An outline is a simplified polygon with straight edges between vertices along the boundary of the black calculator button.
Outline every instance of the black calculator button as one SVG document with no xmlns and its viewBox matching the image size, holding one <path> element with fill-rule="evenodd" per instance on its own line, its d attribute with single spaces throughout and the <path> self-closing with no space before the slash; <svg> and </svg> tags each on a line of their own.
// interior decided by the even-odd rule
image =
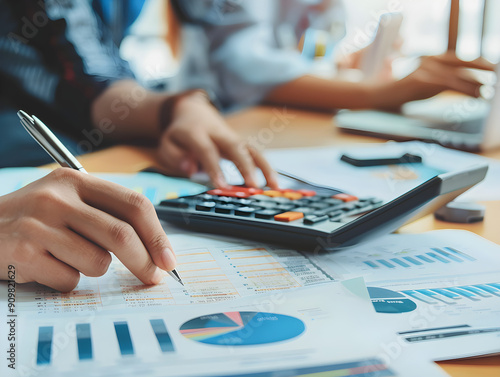
<svg viewBox="0 0 500 377">
<path fill-rule="evenodd" d="M 237 199 L 232 203 L 237 204 L 244 206 L 248 206 L 252 204 L 253 202 L 252 200 L 248 199 Z"/>
<path fill-rule="evenodd" d="M 327 212 L 327 216 L 331 218 L 335 218 L 340 216 L 341 217 L 345 215 L 345 212 L 342 210 L 334 210 L 336 211 L 332 211 L 328 213 Z"/>
<path fill-rule="evenodd" d="M 372 206 L 377 207 L 383 204 L 383 200 L 381 199 L 373 198 L 371 201 Z"/>
<path fill-rule="evenodd" d="M 275 215 L 282 213 L 282 211 L 278 211 L 273 209 L 263 209 L 265 210 L 260 210 L 256 212 L 255 213 L 255 218 L 263 219 L 270 220 L 268 219 L 273 219 Z"/>
<path fill-rule="evenodd" d="M 249 216 L 261 208 L 247 207 L 240 207 L 235 210 L 235 215 L 238 216 Z"/>
<path fill-rule="evenodd" d="M 230 213 L 238 208 L 237 206 L 230 204 L 219 204 L 214 207 L 215 214 L 216 213 L 227 214 L 231 214 Z"/>
<path fill-rule="evenodd" d="M 285 197 L 275 197 L 274 196 L 273 201 L 280 204 L 287 204 L 291 203 L 291 200 Z"/>
<path fill-rule="evenodd" d="M 220 203 L 228 204 L 233 202 L 234 200 L 234 198 L 222 196 L 220 197 L 214 197 L 217 199 L 214 199 Z"/>
<path fill-rule="evenodd" d="M 305 225 L 313 225 L 320 222 L 325 221 L 329 219 L 329 217 L 325 215 L 323 216 L 322 216 L 309 215 L 305 217 L 303 221 Z"/>
<path fill-rule="evenodd" d="M 289 211 L 294 209 L 296 206 L 292 204 L 280 204 L 276 206 L 275 209 L 280 211 L 283 212 Z"/>
<path fill-rule="evenodd" d="M 293 209 L 294 212 L 300 212 L 304 214 L 304 215 L 311 214 L 315 211 L 313 208 L 307 207 L 301 207 Z"/>
<path fill-rule="evenodd" d="M 341 209 L 346 212 L 354 210 L 357 206 L 357 202 L 347 202 L 349 203 L 345 203 L 345 204 Z"/>
<path fill-rule="evenodd" d="M 268 202 L 260 201 L 253 204 L 255 205 L 262 208 L 271 210 L 276 209 L 280 206 L 279 204 L 272 202 Z"/>
<path fill-rule="evenodd" d="M 306 199 L 297 199 L 299 200 L 295 200 L 294 199 L 293 204 L 295 204 L 299 206 L 308 206 L 311 202 L 310 200 Z"/>
<path fill-rule="evenodd" d="M 212 201 L 217 198 L 218 200 L 218 197 L 212 195 L 206 194 L 201 194 L 199 195 L 198 195 L 194 198 L 197 199 L 199 201 Z"/>
<path fill-rule="evenodd" d="M 328 207 L 322 210 L 316 210 L 313 214 L 318 216 L 327 215 L 330 213 L 338 211 L 344 206 L 344 203 L 341 204 L 332 206 L 328 206 Z"/>
<path fill-rule="evenodd" d="M 216 203 L 214 202 L 203 202 L 201 203 L 196 205 L 195 208 L 196 210 L 201 211 L 209 211 L 216 206 Z"/>
<path fill-rule="evenodd" d="M 257 195 L 252 195 L 250 198 L 254 200 L 256 200 L 260 202 L 274 202 L 274 198 L 270 197 L 266 195 L 259 194 Z"/>
<path fill-rule="evenodd" d="M 321 201 L 324 203 L 326 203 L 332 206 L 335 205 L 345 204 L 344 203 L 343 201 L 339 199 L 328 198 Z"/>
<path fill-rule="evenodd" d="M 185 208 L 183 209 L 189 208 L 190 204 L 190 201 L 186 199 L 180 198 L 178 199 L 174 199 L 163 201 L 160 204 L 161 206 L 177 208 Z"/>
<path fill-rule="evenodd" d="M 317 210 L 323 210 L 329 208 L 330 206 L 329 204 L 320 202 L 314 202 L 309 205 L 309 206 Z"/>
</svg>

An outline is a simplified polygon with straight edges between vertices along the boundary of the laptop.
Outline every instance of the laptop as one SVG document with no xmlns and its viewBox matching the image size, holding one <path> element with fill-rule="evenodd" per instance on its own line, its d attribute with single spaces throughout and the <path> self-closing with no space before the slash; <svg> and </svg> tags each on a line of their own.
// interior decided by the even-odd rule
<svg viewBox="0 0 500 377">
<path fill-rule="evenodd" d="M 450 148 L 472 151 L 483 151 L 500 147 L 500 98 L 499 81 L 494 86 L 495 92 L 490 100 L 481 99 L 464 96 L 438 96 L 425 100 L 409 102 L 402 107 L 401 113 L 391 113 L 371 110 L 353 111 L 344 110 L 339 112 L 335 118 L 335 122 L 340 129 L 346 132 L 388 138 L 400 141 L 413 140 L 420 140 L 434 142 Z M 497 67 L 497 76 L 500 71 Z"/>
</svg>

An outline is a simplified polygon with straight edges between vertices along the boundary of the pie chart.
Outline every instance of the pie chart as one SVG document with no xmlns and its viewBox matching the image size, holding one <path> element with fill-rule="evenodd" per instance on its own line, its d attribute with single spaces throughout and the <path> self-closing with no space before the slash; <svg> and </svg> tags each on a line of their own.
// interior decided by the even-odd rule
<svg viewBox="0 0 500 377">
<path fill-rule="evenodd" d="M 290 316 L 278 314 L 261 312 L 224 312 L 194 318 L 184 323 L 180 328 L 180 333 L 188 339 L 201 343 L 213 345 L 230 346 L 237 346 L 256 345 L 273 343 L 288 340 L 297 337 L 305 331 L 305 325 L 300 319 Z"/>
<path fill-rule="evenodd" d="M 416 309 L 417 305 L 413 301 L 409 299 L 401 293 L 386 289 L 377 287 L 367 287 L 371 300 L 376 312 L 383 313 L 401 313 L 410 312 Z"/>
</svg>

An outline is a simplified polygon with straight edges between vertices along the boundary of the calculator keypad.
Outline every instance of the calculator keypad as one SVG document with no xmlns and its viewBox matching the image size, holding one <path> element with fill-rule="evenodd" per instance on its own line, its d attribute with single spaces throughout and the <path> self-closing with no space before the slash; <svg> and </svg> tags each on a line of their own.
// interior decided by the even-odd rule
<svg viewBox="0 0 500 377">
<path fill-rule="evenodd" d="M 193 196 L 161 201 L 160 206 L 175 208 L 179 210 L 193 210 L 204 214 L 215 213 L 219 215 L 234 216 L 240 218 L 253 218 L 263 220 L 275 221 L 283 223 L 300 222 L 304 225 L 311 226 L 327 221 L 340 222 L 352 217 L 372 210 L 382 205 L 382 200 L 375 198 L 358 198 L 352 195 L 343 193 L 330 196 L 324 195 L 317 195 L 313 190 L 266 190 L 234 186 L 227 188 L 210 190 L 205 193 Z"/>
</svg>

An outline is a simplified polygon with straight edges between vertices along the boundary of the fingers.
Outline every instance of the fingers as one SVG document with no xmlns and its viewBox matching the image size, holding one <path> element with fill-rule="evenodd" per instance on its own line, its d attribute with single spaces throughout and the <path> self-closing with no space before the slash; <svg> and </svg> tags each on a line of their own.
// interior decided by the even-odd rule
<svg viewBox="0 0 500 377">
<path fill-rule="evenodd" d="M 85 203 L 125 222 L 138 237 L 157 266 L 168 271 L 174 269 L 176 262 L 174 253 L 171 245 L 160 223 L 153 205 L 146 197 L 133 191 L 118 185 L 114 184 L 92 177 L 91 184 L 87 185 L 81 193 L 82 199 Z M 108 248 L 107 250 L 114 251 Z"/>
<path fill-rule="evenodd" d="M 79 271 L 87 276 L 96 277 L 104 275 L 107 271 L 112 259 L 109 252 L 68 229 L 47 229 L 47 235 L 46 248 L 54 257 Z"/>
<path fill-rule="evenodd" d="M 78 209 L 76 214 L 70 213 L 65 220 L 68 226 L 76 232 L 98 244 L 101 248 L 113 252 L 124 265 L 137 277 L 145 284 L 158 284 L 163 278 L 163 274 L 158 268 L 153 261 L 152 257 L 155 256 L 159 264 L 163 265 L 163 261 L 159 257 L 159 253 L 153 246 L 154 252 L 148 252 L 141 239 L 132 225 L 98 209 L 83 205 Z M 113 203 L 107 207 L 119 206 L 120 198 L 107 199 Z M 125 210 L 130 207 L 125 203 L 121 203 Z M 167 268 L 176 262 L 168 261 Z M 99 200 L 106 199 L 104 195 L 95 199 Z M 141 217 L 138 221 L 143 221 Z"/>
<path fill-rule="evenodd" d="M 434 60 L 441 63 L 451 66 L 463 68 L 467 68 L 483 70 L 494 71 L 496 67 L 494 64 L 488 61 L 483 58 L 479 58 L 471 61 L 466 61 L 459 59 L 455 54 L 445 53 L 447 54 L 440 55 L 433 57 Z"/>
<path fill-rule="evenodd" d="M 256 166 L 261 169 L 266 179 L 267 185 L 272 188 L 275 189 L 279 188 L 278 182 L 277 175 L 273 168 L 272 168 L 268 162 L 261 153 L 252 147 L 247 147 L 254 161 Z"/>
<path fill-rule="evenodd" d="M 240 172 L 245 182 L 246 186 L 253 187 L 257 187 L 257 181 L 255 173 L 256 168 L 253 157 L 251 155 L 246 144 L 236 138 L 229 138 L 223 135 L 215 139 L 224 157 L 232 161 L 236 166 Z"/>
<path fill-rule="evenodd" d="M 212 182 L 217 187 L 223 187 L 227 186 L 223 173 L 219 165 L 220 157 L 219 151 L 217 147 L 210 137 L 207 135 L 199 134 L 201 135 L 190 135 L 189 145 L 195 157 L 200 163 Z"/>
<path fill-rule="evenodd" d="M 441 69 L 435 72 L 435 82 L 440 82 L 444 89 L 449 89 L 474 97 L 478 97 L 480 94 L 480 88 L 483 84 L 481 83 L 458 68 L 453 69 L 447 68 L 449 69 Z"/>
<path fill-rule="evenodd" d="M 189 153 L 178 146 L 171 140 L 167 137 L 163 137 L 159 151 L 159 158 L 166 170 L 166 172 L 172 175 L 184 177 L 189 177 L 197 172 L 197 165 L 195 160 L 191 157 Z"/>
<path fill-rule="evenodd" d="M 35 253 L 31 266 L 32 268 L 30 272 L 31 278 L 38 283 L 42 284 L 62 292 L 68 292 L 74 289 L 77 285 L 80 279 L 80 275 L 78 271 L 57 259 L 47 252 Z"/>
</svg>

